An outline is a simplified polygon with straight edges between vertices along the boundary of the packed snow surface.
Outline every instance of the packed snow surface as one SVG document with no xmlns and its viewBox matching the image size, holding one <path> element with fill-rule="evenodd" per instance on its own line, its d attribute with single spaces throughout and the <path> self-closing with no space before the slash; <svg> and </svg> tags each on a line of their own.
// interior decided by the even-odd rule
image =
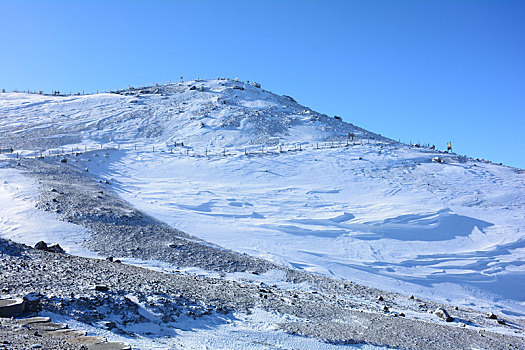
<svg viewBox="0 0 525 350">
<path fill-rule="evenodd" d="M 400 292 L 482 309 L 495 308 L 509 315 L 525 316 L 525 296 L 522 291 L 525 281 L 525 171 L 424 148 L 409 147 L 301 106 L 290 98 L 276 95 L 240 82 L 212 80 L 130 90 L 117 94 L 58 97 L 21 94 L 0 94 L 0 147 L 13 147 L 28 156 L 41 151 L 45 154 L 75 149 L 113 148 L 89 152 L 90 160 L 72 164 L 111 181 L 121 196 L 143 211 L 181 230 L 227 248 L 264 258 L 293 267 Z M 443 162 L 431 161 L 438 156 Z"/>
</svg>

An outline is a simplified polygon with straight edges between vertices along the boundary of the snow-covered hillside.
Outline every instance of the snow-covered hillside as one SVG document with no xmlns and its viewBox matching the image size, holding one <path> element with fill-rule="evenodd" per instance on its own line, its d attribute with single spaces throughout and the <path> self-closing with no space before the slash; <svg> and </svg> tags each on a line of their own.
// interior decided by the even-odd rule
<svg viewBox="0 0 525 350">
<path fill-rule="evenodd" d="M 0 120 L 0 145 L 8 144 L 17 149 L 44 149 L 88 143 L 105 144 L 113 142 L 123 144 L 170 145 L 176 142 L 184 142 L 192 148 L 222 149 L 240 146 L 244 147 L 256 144 L 274 145 L 285 141 L 294 142 L 331 141 L 345 139 L 349 133 L 381 139 L 381 137 L 331 117 L 317 113 L 297 103 L 290 97 L 278 96 L 245 83 L 225 80 L 213 80 L 128 90 L 113 94 L 62 97 L 11 93 L 0 95 L 0 115 L 6 116 Z"/>
<path fill-rule="evenodd" d="M 181 230 L 227 248 L 268 259 L 289 266 L 396 291 L 483 309 L 490 306 L 510 315 L 525 316 L 525 296 L 522 291 L 525 279 L 525 171 L 473 160 L 463 156 L 403 145 L 334 118 L 313 111 L 292 100 L 240 82 L 221 80 L 209 80 L 122 91 L 118 94 L 58 97 L 10 93 L 0 95 L 0 148 L 12 147 L 29 156 L 41 151 L 45 156 L 49 151 L 97 149 L 69 163 L 112 182 L 121 196 L 139 209 Z M 3 231 L 10 231 L 9 220 L 3 219 Z M 438 156 L 443 162 L 431 161 Z"/>
</svg>

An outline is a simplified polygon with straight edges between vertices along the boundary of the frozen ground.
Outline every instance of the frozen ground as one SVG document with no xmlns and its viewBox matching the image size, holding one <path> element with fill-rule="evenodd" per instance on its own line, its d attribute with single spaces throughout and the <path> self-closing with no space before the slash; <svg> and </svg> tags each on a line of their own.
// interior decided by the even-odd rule
<svg viewBox="0 0 525 350">
<path fill-rule="evenodd" d="M 143 212 L 182 231 L 223 247 L 300 270 L 317 273 L 380 288 L 485 311 L 492 310 L 512 316 L 525 317 L 525 296 L 521 290 L 525 282 L 525 171 L 420 147 L 409 147 L 301 106 L 290 98 L 276 95 L 239 82 L 214 80 L 122 91 L 118 94 L 60 97 L 19 94 L 0 94 L 0 149 L 14 147 L 15 153 L 0 155 L 3 160 L 15 158 L 16 152 L 25 157 L 53 155 L 69 151 L 89 151 L 68 159 L 66 164 L 108 182 L 121 197 Z M 85 249 L 91 233 L 84 226 L 57 221 L 58 215 L 34 209 L 37 182 L 15 170 L 0 165 L 0 230 L 3 237 L 31 245 L 40 239 L 59 242 L 70 253 L 86 256 L 95 254 Z M 130 260 L 139 265 L 170 268 L 161 262 Z M 440 157 L 444 163 L 433 162 L 432 157 Z M 347 142 L 350 132 L 355 139 Z"/>
</svg>

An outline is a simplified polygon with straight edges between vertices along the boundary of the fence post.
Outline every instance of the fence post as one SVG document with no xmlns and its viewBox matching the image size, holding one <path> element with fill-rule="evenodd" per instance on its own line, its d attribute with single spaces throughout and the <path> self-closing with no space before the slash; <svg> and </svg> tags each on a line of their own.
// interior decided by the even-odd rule
<svg viewBox="0 0 525 350">
<path fill-rule="evenodd" d="M 316 149 L 319 149 L 318 142 L 316 144 Z"/>
</svg>

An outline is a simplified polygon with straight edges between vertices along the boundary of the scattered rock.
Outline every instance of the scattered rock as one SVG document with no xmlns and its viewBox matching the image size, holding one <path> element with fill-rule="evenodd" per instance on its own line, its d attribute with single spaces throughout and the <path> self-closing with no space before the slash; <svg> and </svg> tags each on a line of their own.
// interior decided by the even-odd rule
<svg viewBox="0 0 525 350">
<path fill-rule="evenodd" d="M 378 296 L 377 299 L 379 301 L 384 301 L 384 298 L 382 296 Z"/>
<path fill-rule="evenodd" d="M 42 295 L 38 293 L 29 293 L 23 297 L 24 303 L 25 301 L 25 306 L 24 310 L 27 312 L 38 312 L 40 309 L 40 303 L 43 296 L 44 295 Z"/>
<path fill-rule="evenodd" d="M 502 325 L 506 325 L 506 324 L 505 320 L 501 319 L 499 319 L 498 318 L 497 323 Z"/>
<path fill-rule="evenodd" d="M 409 298 L 410 299 L 412 300 L 415 299 L 414 295 L 410 295 Z"/>
<path fill-rule="evenodd" d="M 447 322 L 451 322 L 455 319 L 454 318 L 450 316 L 446 310 L 444 308 L 438 307 L 434 312 L 435 315 L 443 319 Z"/>
<path fill-rule="evenodd" d="M 390 310 L 389 309 L 388 306 L 384 305 L 386 306 L 383 306 L 382 310 L 386 312 Z"/>
<path fill-rule="evenodd" d="M 116 323 L 112 321 L 107 321 L 103 322 L 103 325 L 108 329 L 112 329 L 116 328 Z"/>
<path fill-rule="evenodd" d="M 46 251 L 55 253 L 64 254 L 65 252 L 63 248 L 58 244 L 56 244 L 49 246 L 46 250 Z"/>
<path fill-rule="evenodd" d="M 65 158 L 63 158 L 59 161 L 62 163 L 67 163 L 67 159 Z"/>
<path fill-rule="evenodd" d="M 495 315 L 495 314 L 491 312 L 487 314 L 487 317 L 490 319 L 497 319 L 497 315 Z"/>
<path fill-rule="evenodd" d="M 109 291 L 109 288 L 105 285 L 95 285 L 94 289 L 97 291 Z"/>
<path fill-rule="evenodd" d="M 442 163 L 443 163 L 443 160 L 439 157 L 433 157 L 432 160 L 433 162 Z"/>
<path fill-rule="evenodd" d="M 113 257 L 109 256 L 111 257 L 107 257 L 106 260 L 106 261 L 113 262 Z"/>
<path fill-rule="evenodd" d="M 40 241 L 35 244 L 34 248 L 38 250 L 47 250 L 48 248 L 47 243 L 44 242 L 44 241 Z"/>
<path fill-rule="evenodd" d="M 46 242 L 42 241 L 39 241 L 39 242 L 35 244 L 34 248 L 38 250 L 41 250 L 49 252 L 64 254 L 65 252 L 63 248 L 58 244 L 53 244 L 55 245 L 48 246 Z"/>
</svg>

